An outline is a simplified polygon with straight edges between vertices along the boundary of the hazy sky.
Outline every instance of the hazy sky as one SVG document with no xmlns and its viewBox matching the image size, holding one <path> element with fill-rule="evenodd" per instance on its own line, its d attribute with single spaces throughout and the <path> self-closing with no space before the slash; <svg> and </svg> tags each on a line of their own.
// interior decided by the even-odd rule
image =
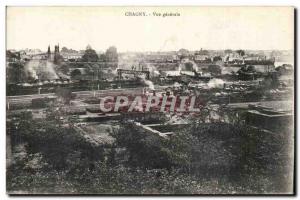
<svg viewBox="0 0 300 200">
<path fill-rule="evenodd" d="M 293 49 L 294 39 L 294 15 L 292 7 L 171 7 L 7 7 L 7 49 L 37 48 L 46 51 L 48 45 L 60 44 L 60 48 L 64 46 L 75 49 L 84 49 L 89 43 L 94 49 L 103 51 L 112 45 L 115 45 L 119 51 L 159 51 L 178 50 L 181 48 L 186 48 L 190 50 L 207 49 L 246 49 L 269 50 L 277 49 L 284 50 L 289 50 Z M 180 17 L 157 17 L 153 16 L 153 12 L 162 13 L 168 12 L 179 13 Z M 131 17 L 125 16 L 125 12 L 146 12 L 148 16 L 142 17 Z"/>
</svg>

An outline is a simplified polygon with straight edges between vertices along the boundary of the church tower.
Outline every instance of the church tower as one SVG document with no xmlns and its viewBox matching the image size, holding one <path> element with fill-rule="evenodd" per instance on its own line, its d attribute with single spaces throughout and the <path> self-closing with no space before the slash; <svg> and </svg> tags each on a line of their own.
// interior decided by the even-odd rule
<svg viewBox="0 0 300 200">
<path fill-rule="evenodd" d="M 50 44 L 48 47 L 47 55 L 48 59 L 52 56 L 51 55 Z"/>
<path fill-rule="evenodd" d="M 51 55 L 50 44 L 48 47 L 47 55 L 47 59 L 50 60 L 51 59 Z"/>
<path fill-rule="evenodd" d="M 54 54 L 54 63 L 56 64 L 60 61 L 61 57 L 59 51 L 59 44 L 57 45 L 55 45 Z"/>
</svg>

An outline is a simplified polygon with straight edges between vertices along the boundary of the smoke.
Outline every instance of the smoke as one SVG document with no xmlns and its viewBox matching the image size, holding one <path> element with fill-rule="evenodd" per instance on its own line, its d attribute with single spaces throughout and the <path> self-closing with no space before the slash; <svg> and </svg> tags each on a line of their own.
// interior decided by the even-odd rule
<svg viewBox="0 0 300 200">
<path fill-rule="evenodd" d="M 47 74 L 47 79 L 58 79 L 58 76 L 54 68 L 55 66 L 54 64 L 48 61 L 47 60 L 46 65 L 44 68 L 42 65 L 42 73 L 45 72 L 43 73 Z"/>
<path fill-rule="evenodd" d="M 159 75 L 160 75 L 159 71 L 155 70 L 154 69 L 153 73 L 158 76 Z"/>
<path fill-rule="evenodd" d="M 152 81 L 148 80 L 146 80 L 143 76 L 142 78 L 143 82 L 150 88 L 148 89 L 155 90 L 155 87 Z"/>
<path fill-rule="evenodd" d="M 215 79 L 211 79 L 207 84 L 208 87 L 211 88 L 223 88 L 224 87 L 224 83 L 226 83 L 221 79 L 213 78 Z"/>
<path fill-rule="evenodd" d="M 222 75 L 235 73 L 241 68 L 235 67 L 222 67 L 221 66 L 222 72 L 221 71 Z"/>
<path fill-rule="evenodd" d="M 112 70 L 112 74 L 116 76 L 117 74 L 118 76 L 118 71 L 119 67 L 115 68 L 117 69 Z"/>
<path fill-rule="evenodd" d="M 151 75 L 154 76 L 159 76 L 160 74 L 160 73 L 155 66 L 149 63 L 147 63 L 147 67 L 150 72 Z"/>
<path fill-rule="evenodd" d="M 37 60 L 32 60 L 28 62 L 27 62 L 24 67 L 25 71 L 27 77 L 32 78 L 35 80 L 39 79 L 38 78 L 36 69 L 37 70 L 38 69 L 39 61 Z"/>
<path fill-rule="evenodd" d="M 28 62 L 27 62 L 24 67 L 26 75 L 29 78 L 31 78 L 35 80 L 40 79 L 45 80 L 49 80 L 58 79 L 58 76 L 55 70 L 55 65 L 52 63 L 48 61 L 38 60 L 32 60 Z"/>
<path fill-rule="evenodd" d="M 60 78 L 64 79 L 68 79 L 69 81 L 70 78 L 71 77 L 61 72 L 57 72 L 57 74 Z"/>
</svg>

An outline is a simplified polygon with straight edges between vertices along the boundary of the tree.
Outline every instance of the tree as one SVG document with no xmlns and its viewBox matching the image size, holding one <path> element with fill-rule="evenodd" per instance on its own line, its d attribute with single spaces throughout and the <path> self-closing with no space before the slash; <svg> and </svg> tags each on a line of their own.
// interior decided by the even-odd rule
<svg viewBox="0 0 300 200">
<path fill-rule="evenodd" d="M 193 63 L 189 62 L 188 62 L 186 63 L 185 64 L 185 70 L 188 71 L 193 71 Z"/>
<path fill-rule="evenodd" d="M 62 47 L 61 52 L 68 52 L 68 48 L 64 47 Z"/>
<path fill-rule="evenodd" d="M 222 61 L 222 60 L 221 56 L 217 56 L 213 57 L 213 59 L 214 62 L 221 61 Z"/>
<path fill-rule="evenodd" d="M 207 50 L 203 50 L 201 49 L 199 53 L 199 55 L 208 55 L 209 53 L 209 51 Z"/>
<path fill-rule="evenodd" d="M 98 60 L 99 59 L 97 54 L 96 51 L 89 46 L 88 46 L 85 51 L 84 55 L 82 57 L 82 61 L 85 62 L 97 62 Z"/>
<path fill-rule="evenodd" d="M 106 61 L 110 62 L 114 62 L 118 61 L 118 59 L 117 48 L 113 46 L 109 47 L 106 51 L 105 55 L 106 59 Z"/>
<path fill-rule="evenodd" d="M 23 82 L 26 78 L 26 76 L 24 66 L 22 63 L 16 62 L 18 63 L 12 63 L 8 64 L 7 71 L 7 83 L 16 83 Z"/>
<path fill-rule="evenodd" d="M 255 67 L 251 65 L 247 66 L 242 66 L 240 70 L 238 70 L 238 72 L 243 73 L 256 73 Z"/>
<path fill-rule="evenodd" d="M 213 75 L 220 75 L 222 71 L 220 66 L 218 65 L 209 65 L 208 68 L 208 72 L 209 72 Z"/>
<path fill-rule="evenodd" d="M 237 52 L 240 56 L 244 56 L 245 55 L 245 51 L 243 50 L 236 50 L 236 54 Z"/>
<path fill-rule="evenodd" d="M 59 70 L 64 74 L 68 74 L 70 67 L 70 66 L 66 64 L 61 64 L 63 65 L 59 66 Z"/>
<path fill-rule="evenodd" d="M 189 51 L 187 49 L 183 49 L 183 48 L 179 50 L 178 53 L 180 59 L 181 59 L 185 58 L 189 56 Z"/>
<path fill-rule="evenodd" d="M 6 56 L 8 61 L 19 60 L 20 60 L 20 53 L 18 52 L 15 53 L 8 50 L 6 52 Z"/>
<path fill-rule="evenodd" d="M 180 48 L 182 49 L 179 49 L 178 53 L 181 55 L 187 56 L 189 53 L 190 52 L 186 49 Z"/>
<path fill-rule="evenodd" d="M 140 129 L 134 125 L 130 123 L 124 123 L 119 130 L 115 132 L 113 136 L 116 138 L 116 144 L 121 147 L 125 147 L 129 155 L 128 165 L 136 167 L 138 166 L 142 168 L 151 169 L 170 169 L 173 167 L 184 167 L 189 163 L 187 158 L 190 151 L 186 150 L 189 146 L 183 141 L 179 139 L 166 140 L 157 135 L 148 133 L 144 130 Z"/>
<path fill-rule="evenodd" d="M 247 71 L 250 72 L 251 72 L 255 73 L 256 71 L 254 66 L 250 65 L 247 67 Z"/>
<path fill-rule="evenodd" d="M 99 61 L 103 62 L 104 60 L 105 62 L 106 58 L 105 54 L 100 54 L 99 57 Z"/>
<path fill-rule="evenodd" d="M 229 54 L 233 52 L 231 49 L 227 49 L 223 52 L 225 52 L 225 54 Z"/>
</svg>

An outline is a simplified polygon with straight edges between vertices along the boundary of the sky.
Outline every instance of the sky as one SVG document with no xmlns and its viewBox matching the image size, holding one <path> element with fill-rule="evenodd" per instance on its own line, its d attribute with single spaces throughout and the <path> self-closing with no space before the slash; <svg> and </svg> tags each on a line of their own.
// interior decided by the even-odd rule
<svg viewBox="0 0 300 200">
<path fill-rule="evenodd" d="M 53 49 L 55 44 L 78 50 L 85 49 L 88 44 L 98 51 L 104 51 L 110 46 L 116 46 L 119 52 L 134 51 L 170 51 L 185 48 L 189 50 L 210 49 L 218 50 L 231 49 L 274 50 L 293 50 L 294 42 L 294 12 L 293 7 L 44 7 L 12 7 L 8 6 L 6 12 L 6 41 L 7 49 L 38 48 L 45 52 L 49 44 Z M 161 13 L 177 13 L 181 16 L 172 16 L 166 17 L 154 16 L 152 12 Z M 129 12 L 145 12 L 148 16 L 125 16 Z"/>
</svg>

